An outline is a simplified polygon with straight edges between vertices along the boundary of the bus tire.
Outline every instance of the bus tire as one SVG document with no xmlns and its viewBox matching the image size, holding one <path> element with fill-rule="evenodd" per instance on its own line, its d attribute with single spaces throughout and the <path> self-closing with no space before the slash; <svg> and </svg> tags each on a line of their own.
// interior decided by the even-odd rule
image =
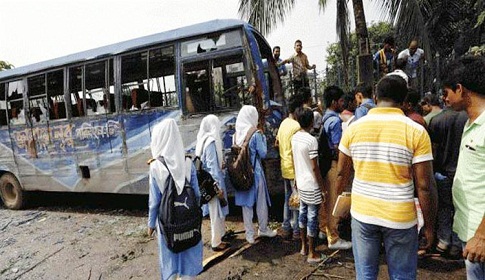
<svg viewBox="0 0 485 280">
<path fill-rule="evenodd" d="M 0 178 L 0 195 L 5 207 L 15 210 L 21 209 L 24 205 L 25 194 L 21 187 L 20 183 L 14 175 L 9 173 L 4 173 Z"/>
</svg>

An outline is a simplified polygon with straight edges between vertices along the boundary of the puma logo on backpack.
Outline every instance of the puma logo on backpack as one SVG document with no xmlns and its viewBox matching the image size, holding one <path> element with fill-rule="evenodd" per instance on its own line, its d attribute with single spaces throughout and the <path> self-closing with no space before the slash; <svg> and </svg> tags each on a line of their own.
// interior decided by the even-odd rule
<svg viewBox="0 0 485 280">
<path fill-rule="evenodd" d="M 177 193 L 175 182 L 170 171 L 167 166 L 163 157 L 159 159 L 168 170 L 169 174 L 165 184 L 159 209 L 159 226 L 167 244 L 168 249 L 175 253 L 181 252 L 194 246 L 200 242 L 201 238 L 202 212 L 198 200 L 192 187 L 187 178 L 181 194 Z M 189 160 L 185 160 L 188 162 L 193 163 Z"/>
<path fill-rule="evenodd" d="M 257 128 L 254 127 L 250 128 L 242 145 L 238 147 L 235 143 L 231 148 L 231 150 L 227 156 L 226 165 L 230 180 L 235 190 L 240 191 L 245 191 L 249 190 L 254 183 L 254 171 L 253 166 L 250 161 L 249 146 L 249 142 L 252 136 L 257 130 Z"/>
</svg>

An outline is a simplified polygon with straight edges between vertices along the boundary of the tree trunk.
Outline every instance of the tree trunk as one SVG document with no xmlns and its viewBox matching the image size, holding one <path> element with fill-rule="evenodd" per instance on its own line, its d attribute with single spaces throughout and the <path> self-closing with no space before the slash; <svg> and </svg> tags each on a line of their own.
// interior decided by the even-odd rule
<svg viewBox="0 0 485 280">
<path fill-rule="evenodd" d="M 362 0 L 352 0 L 356 29 L 356 33 L 358 41 L 359 54 L 357 59 L 358 63 L 358 83 L 363 82 L 369 85 L 373 85 L 373 77 L 372 56 L 370 53 L 368 33 L 365 17 L 363 2 Z"/>
</svg>

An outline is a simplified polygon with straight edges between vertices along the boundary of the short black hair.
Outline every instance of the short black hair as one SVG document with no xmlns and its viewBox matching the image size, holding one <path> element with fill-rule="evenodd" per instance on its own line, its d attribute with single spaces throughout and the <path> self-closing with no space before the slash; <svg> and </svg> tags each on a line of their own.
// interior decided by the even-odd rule
<svg viewBox="0 0 485 280">
<path fill-rule="evenodd" d="M 407 95 L 408 91 L 407 84 L 405 80 L 401 77 L 397 75 L 388 75 L 390 76 L 385 76 L 378 82 L 377 87 L 377 98 L 380 100 L 387 100 L 392 101 L 398 104 L 402 103 L 405 99 Z"/>
<path fill-rule="evenodd" d="M 309 128 L 313 126 L 314 116 L 313 112 L 310 108 L 302 107 L 298 107 L 295 112 L 296 118 L 301 128 L 305 129 Z"/>
<path fill-rule="evenodd" d="M 366 83 L 360 82 L 356 87 L 354 93 L 354 95 L 358 93 L 358 92 L 362 93 L 362 94 L 364 98 L 372 98 L 373 91 L 373 87 L 370 85 Z"/>
<path fill-rule="evenodd" d="M 326 109 L 327 108 L 331 107 L 332 101 L 338 101 L 344 94 L 343 90 L 337 86 L 335 85 L 331 85 L 333 86 L 329 86 L 324 89 L 323 98 Z"/>
<path fill-rule="evenodd" d="M 409 103 L 413 107 L 418 105 L 421 98 L 421 96 L 417 90 L 412 88 L 408 88 L 408 91 L 404 101 L 405 102 Z"/>
<path fill-rule="evenodd" d="M 404 70 L 407 64 L 407 58 L 398 58 L 395 63 L 395 68 L 397 69 Z"/>
<path fill-rule="evenodd" d="M 302 95 L 297 94 L 290 96 L 290 98 L 288 100 L 288 107 L 289 113 L 294 113 L 297 108 L 302 106 L 303 104 L 303 102 L 301 96 Z"/>
<path fill-rule="evenodd" d="M 311 101 L 311 89 L 307 87 L 303 87 L 298 90 L 298 94 L 301 96 L 303 104 L 304 103 L 308 103 L 306 102 Z"/>
<path fill-rule="evenodd" d="M 302 41 L 298 39 L 294 42 L 294 46 L 295 45 L 298 43 L 302 44 Z"/>
<path fill-rule="evenodd" d="M 390 36 L 386 37 L 384 40 L 384 44 L 388 44 L 392 46 L 396 45 L 395 44 L 395 42 L 394 37 Z"/>
<path fill-rule="evenodd" d="M 280 46 L 275 46 L 274 45 L 273 50 L 274 53 L 275 49 L 281 49 Z"/>
<path fill-rule="evenodd" d="M 452 88 L 452 90 L 456 90 L 458 84 L 460 84 L 467 89 L 480 95 L 485 96 L 485 57 L 477 56 L 465 56 L 449 63 L 446 68 L 447 70 L 443 72 L 441 79 L 444 87 Z"/>
<path fill-rule="evenodd" d="M 354 103 L 355 101 L 355 94 L 354 94 L 350 92 L 345 94 L 344 93 L 343 100 L 344 98 L 343 108 L 347 110 L 352 109 L 350 107 L 353 101 Z M 355 107 L 354 108 L 355 110 Z"/>
<path fill-rule="evenodd" d="M 432 106 L 440 106 L 441 104 L 439 96 L 435 94 L 427 94 L 422 100 L 421 104 L 424 105 L 424 104 L 428 104 Z"/>
</svg>

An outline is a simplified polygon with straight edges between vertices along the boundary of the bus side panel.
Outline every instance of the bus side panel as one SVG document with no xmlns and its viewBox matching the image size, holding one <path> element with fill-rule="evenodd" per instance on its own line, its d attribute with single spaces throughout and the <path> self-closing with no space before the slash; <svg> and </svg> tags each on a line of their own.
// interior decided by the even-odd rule
<svg viewBox="0 0 485 280">
<path fill-rule="evenodd" d="M 49 157 L 46 149 L 42 151 L 34 140 L 34 136 L 32 133 L 32 129 L 26 124 L 11 127 L 10 136 L 12 143 L 13 152 L 19 173 L 18 174 L 18 178 L 22 186 L 26 190 L 41 190 L 45 188 L 42 186 L 51 186 L 50 181 L 51 169 Z M 45 128 L 41 133 L 48 133 Z M 60 187 L 53 184 L 53 188 Z"/>
<path fill-rule="evenodd" d="M 5 126 L 0 129 L 0 172 L 10 172 L 16 175 L 18 175 L 18 170 L 14 160 L 14 156 L 11 148 L 12 146 L 11 145 L 9 133 L 7 126 Z"/>
<path fill-rule="evenodd" d="M 151 134 L 153 127 L 164 119 L 171 118 L 178 120 L 181 114 L 181 110 L 149 110 L 135 113 L 128 113 L 122 116 L 126 135 L 126 142 L 127 152 L 126 156 L 127 162 L 127 173 L 130 177 L 130 180 L 121 185 L 118 185 L 116 192 L 125 193 L 148 193 L 148 166 L 146 162 L 152 157 L 150 148 Z"/>
<path fill-rule="evenodd" d="M 93 117 L 73 120 L 73 137 L 77 169 L 79 174 L 79 180 L 75 183 L 74 190 L 80 192 L 105 192 L 112 193 L 118 184 L 130 180 L 126 170 L 126 163 L 122 153 L 123 139 L 123 133 L 121 119 L 119 116 Z"/>
</svg>

